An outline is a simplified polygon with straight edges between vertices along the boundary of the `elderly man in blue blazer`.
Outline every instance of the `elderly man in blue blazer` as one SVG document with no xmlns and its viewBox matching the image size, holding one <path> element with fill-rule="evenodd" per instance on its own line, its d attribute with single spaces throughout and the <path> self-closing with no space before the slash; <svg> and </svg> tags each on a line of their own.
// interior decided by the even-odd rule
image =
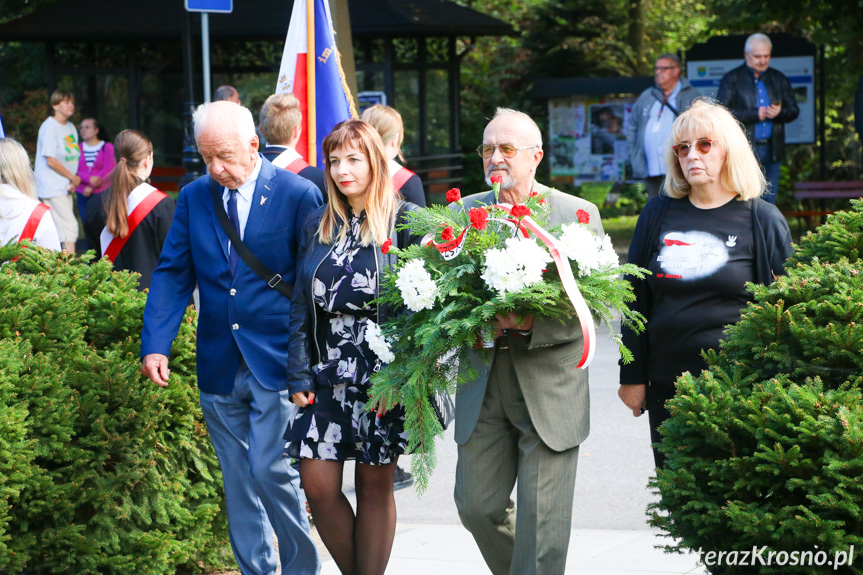
<svg viewBox="0 0 863 575">
<path fill-rule="evenodd" d="M 290 299 L 272 288 L 239 258 L 217 216 L 216 195 L 243 243 L 264 264 L 293 286 L 300 230 L 307 215 L 322 204 L 321 192 L 311 182 L 274 166 L 258 153 L 258 141 L 251 112 L 238 104 L 224 101 L 201 105 L 194 114 L 196 143 L 210 174 L 182 188 L 172 225 L 154 275 L 145 310 L 141 352 L 143 373 L 159 386 L 169 385 L 168 357 L 189 299 L 197 283 L 200 295 L 197 352 L 197 371 L 202 411 L 222 470 L 231 544 L 243 575 L 270 575 L 277 570 L 272 531 L 276 530 L 282 574 L 318 574 L 321 563 L 302 507 L 297 474 L 283 456 L 283 436 L 292 410 L 286 387 Z"/>
</svg>

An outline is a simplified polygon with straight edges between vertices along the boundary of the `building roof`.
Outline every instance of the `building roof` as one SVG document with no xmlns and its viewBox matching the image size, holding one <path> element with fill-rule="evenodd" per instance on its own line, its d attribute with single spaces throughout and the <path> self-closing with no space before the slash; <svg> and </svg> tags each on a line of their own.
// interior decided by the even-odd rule
<svg viewBox="0 0 863 575">
<path fill-rule="evenodd" d="M 180 39 L 183 20 L 183 0 L 148 0 L 133 2 L 126 0 L 76 0 L 58 2 L 40 7 L 24 17 L 0 25 L 0 41 L 60 41 L 77 40 L 134 41 Z M 356 37 L 396 37 L 506 35 L 514 33 L 512 27 L 503 21 L 445 0 L 348 0 L 352 33 Z M 293 0 L 236 0 L 232 14 L 209 14 L 210 37 L 214 39 L 285 40 L 293 4 Z M 198 17 L 193 14 L 193 35 L 200 32 Z"/>
</svg>

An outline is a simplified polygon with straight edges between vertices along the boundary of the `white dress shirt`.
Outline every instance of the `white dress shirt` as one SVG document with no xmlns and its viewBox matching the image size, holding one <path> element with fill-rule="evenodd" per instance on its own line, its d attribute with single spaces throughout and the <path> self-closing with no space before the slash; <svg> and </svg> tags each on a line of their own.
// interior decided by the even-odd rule
<svg viewBox="0 0 863 575">
<path fill-rule="evenodd" d="M 237 190 L 237 209 L 239 221 L 239 234 L 241 239 L 244 239 L 244 231 L 250 211 L 257 179 L 260 173 L 262 162 L 260 155 L 257 156 L 255 166 L 247 179 Z M 223 203 L 227 214 L 228 212 L 228 201 L 230 197 L 230 189 L 226 187 L 223 190 Z M 231 248 L 229 240 L 229 254 Z"/>
</svg>

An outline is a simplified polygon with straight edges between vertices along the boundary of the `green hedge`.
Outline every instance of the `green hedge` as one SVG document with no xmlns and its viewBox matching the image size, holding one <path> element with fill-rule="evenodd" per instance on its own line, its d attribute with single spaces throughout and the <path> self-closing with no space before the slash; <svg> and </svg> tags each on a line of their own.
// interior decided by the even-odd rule
<svg viewBox="0 0 863 575">
<path fill-rule="evenodd" d="M 832 215 L 826 224 L 804 238 L 787 265 L 788 274 L 769 286 L 753 286 L 755 302 L 749 305 L 740 322 L 728 328 L 719 353 L 707 353 L 710 369 L 697 376 L 686 374 L 677 380 L 677 396 L 667 404 L 673 416 L 663 424 L 661 450 L 668 458 L 666 466 L 650 484 L 662 494 L 660 502 L 650 507 L 651 522 L 678 540 L 668 550 L 737 551 L 737 561 L 755 548 L 785 553 L 786 564 L 711 567 L 713 572 L 746 574 L 863 573 L 863 373 L 863 202 L 855 202 L 853 210 Z M 793 552 L 819 554 L 833 560 L 837 553 L 847 553 L 855 548 L 854 564 L 813 566 L 792 564 Z"/>
<path fill-rule="evenodd" d="M 0 573 L 169 574 L 234 565 L 228 542 L 219 468 L 200 411 L 195 377 L 194 316 L 188 312 L 173 347 L 171 386 L 163 390 L 140 375 L 139 348 L 145 295 L 136 291 L 137 275 L 113 271 L 106 259 L 89 266 L 86 257 L 72 257 L 10 244 L 0 250 L 0 317 L 0 569 Z"/>
</svg>

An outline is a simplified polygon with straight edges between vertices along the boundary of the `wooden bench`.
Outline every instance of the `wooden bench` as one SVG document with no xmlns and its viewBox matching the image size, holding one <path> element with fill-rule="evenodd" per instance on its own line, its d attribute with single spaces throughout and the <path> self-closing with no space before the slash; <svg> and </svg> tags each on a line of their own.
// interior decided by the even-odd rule
<svg viewBox="0 0 863 575">
<path fill-rule="evenodd" d="M 825 181 L 799 182 L 795 184 L 795 199 L 799 202 L 801 209 L 782 212 L 787 217 L 795 217 L 805 222 L 806 228 L 811 229 L 829 215 L 837 210 L 828 205 L 828 200 L 862 198 L 863 194 L 863 181 L 859 180 L 851 181 Z"/>
</svg>

